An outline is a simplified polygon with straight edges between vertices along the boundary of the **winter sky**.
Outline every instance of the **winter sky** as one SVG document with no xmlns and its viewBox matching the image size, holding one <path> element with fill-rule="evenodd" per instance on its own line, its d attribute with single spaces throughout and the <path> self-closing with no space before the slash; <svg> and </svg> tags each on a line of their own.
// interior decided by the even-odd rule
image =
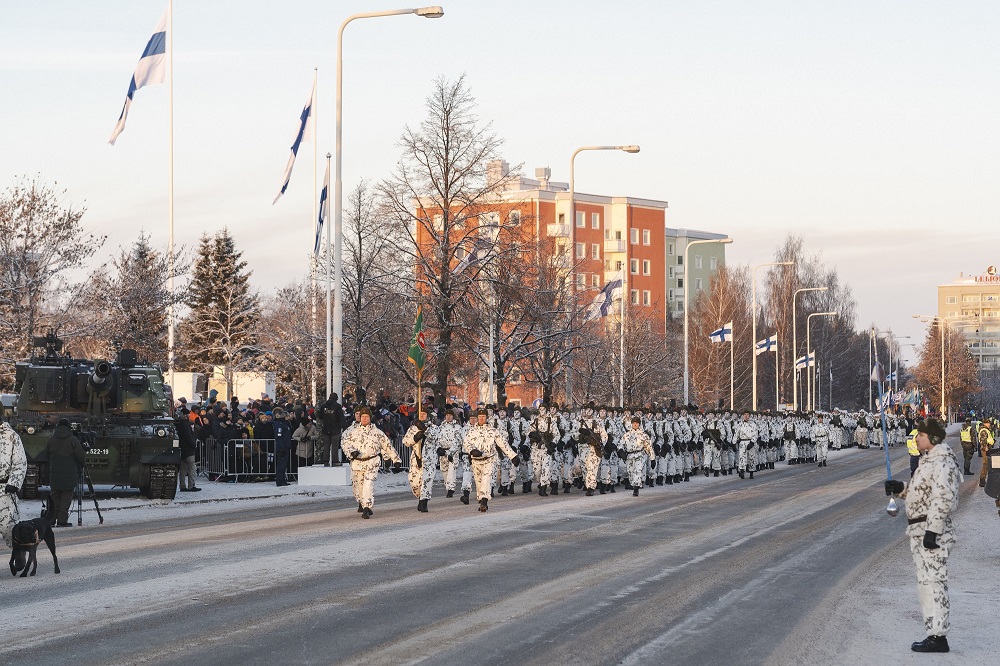
<svg viewBox="0 0 1000 666">
<path fill-rule="evenodd" d="M 797 233 L 851 284 L 859 305 L 859 325 L 871 322 L 905 335 L 922 336 L 923 327 L 909 316 L 936 310 L 936 285 L 1000 262 L 996 247 L 1000 195 L 1000 61 L 996 49 L 1000 4 L 992 1 L 852 0 L 821 2 L 506 0 L 440 0 L 446 15 L 437 21 L 404 15 L 353 22 L 344 34 L 344 195 L 361 179 L 383 179 L 399 157 L 398 139 L 405 124 L 418 125 L 434 77 L 466 75 L 483 117 L 505 141 L 504 157 L 531 176 L 535 167 L 550 166 L 555 180 L 568 180 L 570 154 L 581 145 L 638 143 L 642 153 L 584 153 L 576 161 L 577 191 L 668 200 L 668 226 L 729 233 L 729 263 L 765 263 L 786 234 Z M 178 244 L 194 245 L 201 233 L 229 226 L 264 293 L 305 276 L 312 243 L 313 147 L 303 145 L 287 194 L 273 206 L 299 115 L 319 67 L 319 155 L 333 151 L 336 40 L 339 24 L 351 13 L 407 7 L 387 1 L 274 0 L 174 0 L 175 232 Z M 88 207 L 85 225 L 110 237 L 101 260 L 145 231 L 164 247 L 167 234 L 167 89 L 164 84 L 138 90 L 124 132 L 113 147 L 106 143 L 121 110 L 133 70 L 167 0 L 129 0 L 20 2 L 1 0 L 0 10 L 0 188 L 27 173 L 66 189 L 64 204 Z"/>
</svg>

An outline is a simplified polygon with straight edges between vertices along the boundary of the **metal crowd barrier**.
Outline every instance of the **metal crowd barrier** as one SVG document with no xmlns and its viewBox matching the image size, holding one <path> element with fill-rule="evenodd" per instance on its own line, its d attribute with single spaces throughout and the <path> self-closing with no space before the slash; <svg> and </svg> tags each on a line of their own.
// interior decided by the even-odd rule
<svg viewBox="0 0 1000 666">
<path fill-rule="evenodd" d="M 223 443 L 209 437 L 207 440 L 198 440 L 198 474 L 214 481 L 273 481 L 275 477 L 275 439 L 230 439 Z M 293 447 L 286 477 L 293 481 L 297 480 L 298 469 L 300 461 Z"/>
</svg>

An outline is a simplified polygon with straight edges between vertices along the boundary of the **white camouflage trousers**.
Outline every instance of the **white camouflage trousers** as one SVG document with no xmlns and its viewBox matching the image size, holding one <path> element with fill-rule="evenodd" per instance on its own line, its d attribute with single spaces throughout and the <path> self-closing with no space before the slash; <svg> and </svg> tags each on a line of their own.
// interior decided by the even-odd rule
<svg viewBox="0 0 1000 666">
<path fill-rule="evenodd" d="M 756 446 L 747 440 L 740 440 L 737 444 L 737 468 L 741 470 L 756 471 L 757 467 L 757 459 Z"/>
<path fill-rule="evenodd" d="M 947 580 L 947 560 L 951 549 L 955 543 L 954 531 L 947 530 L 936 539 L 941 548 L 932 551 L 923 547 L 924 524 L 920 523 L 909 527 L 910 547 L 916 569 L 918 594 L 927 635 L 944 636 L 948 633 L 950 626 L 949 616 L 950 608 Z"/>
<path fill-rule="evenodd" d="M 372 508 L 374 501 L 374 486 L 381 462 L 380 458 L 377 456 L 369 460 L 363 461 L 355 460 L 351 462 L 352 478 L 352 489 L 355 497 L 363 508 Z"/>
<path fill-rule="evenodd" d="M 420 460 L 424 463 L 423 467 L 417 467 L 417 455 L 411 451 L 408 478 L 411 489 L 415 497 L 420 500 L 431 499 L 434 471 L 433 463 L 427 460 Z"/>
<path fill-rule="evenodd" d="M 630 483 L 635 488 L 642 487 L 644 480 L 646 465 L 646 456 L 640 452 L 628 454 L 626 460 L 626 466 Z"/>
<path fill-rule="evenodd" d="M 12 531 L 14 526 L 20 519 L 16 496 L 3 493 L 0 496 L 0 530 L 7 546 L 12 548 Z"/>
<path fill-rule="evenodd" d="M 491 495 L 492 486 L 496 467 L 496 456 L 488 458 L 471 460 L 472 474 L 474 478 L 476 490 L 476 496 L 478 500 L 489 499 Z"/>
<path fill-rule="evenodd" d="M 551 470 L 552 458 L 544 447 L 533 446 L 531 449 L 531 460 L 533 471 L 537 476 L 537 480 L 540 485 L 547 486 L 551 481 Z"/>
</svg>

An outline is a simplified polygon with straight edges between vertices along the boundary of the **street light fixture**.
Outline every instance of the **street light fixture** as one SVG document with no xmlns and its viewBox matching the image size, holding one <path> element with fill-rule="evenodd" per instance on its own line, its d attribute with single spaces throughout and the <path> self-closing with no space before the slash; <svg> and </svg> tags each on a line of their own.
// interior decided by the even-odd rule
<svg viewBox="0 0 1000 666">
<path fill-rule="evenodd" d="M 633 144 L 628 145 L 600 146 L 584 146 L 577 149 L 572 153 L 570 164 L 569 199 L 569 217 L 568 222 L 570 226 L 571 289 L 575 298 L 577 286 L 576 269 L 576 242 L 575 201 L 575 158 L 582 151 L 608 151 L 617 150 L 632 154 L 640 152 L 640 146 Z M 567 369 L 567 402 L 573 403 L 572 360 L 570 356 Z M 623 303 L 626 296 L 625 281 L 623 271 L 622 294 Z M 621 381 L 622 401 L 623 395 L 624 379 L 622 376 Z M 627 245 L 626 245 L 626 266 L 628 262 Z"/>
<path fill-rule="evenodd" d="M 784 262 L 774 262 L 762 264 L 755 266 L 752 271 L 752 328 L 751 351 L 753 352 L 752 367 L 752 407 L 753 411 L 757 411 L 757 356 L 756 351 L 757 335 L 756 331 L 757 313 L 756 286 L 756 273 L 759 268 L 778 266 L 790 266 L 796 263 L 788 260 Z"/>
<path fill-rule="evenodd" d="M 731 237 L 720 239 L 708 239 L 689 241 L 686 245 L 684 251 L 684 286 L 683 290 L 684 334 L 684 351 L 683 384 L 684 406 L 690 404 L 689 397 L 689 323 L 688 314 L 690 303 L 688 292 L 690 285 L 688 278 L 688 268 L 689 264 L 688 251 L 693 245 L 713 243 L 730 244 L 734 241 Z M 730 409 L 734 409 L 732 391 L 731 392 Z"/>
<path fill-rule="evenodd" d="M 794 364 L 797 356 L 797 329 L 796 306 L 796 298 L 799 293 L 814 291 L 827 291 L 828 287 L 814 287 L 810 288 L 803 288 L 796 290 L 793 294 L 793 352 L 792 356 L 793 366 L 793 411 L 798 411 L 798 398 L 797 377 L 798 373 L 795 370 Z M 807 357 L 809 352 L 807 351 Z"/>
<path fill-rule="evenodd" d="M 807 411 L 813 411 L 813 390 L 815 370 L 810 371 L 810 367 L 809 358 L 812 353 L 811 346 L 810 324 L 813 317 L 822 316 L 839 316 L 839 312 L 830 311 L 830 312 L 811 313 L 807 318 L 807 352 L 806 356 L 807 360 L 806 366 L 807 374 L 807 389 L 809 390 Z M 816 359 L 813 358 L 812 368 L 816 368 Z"/>
<path fill-rule="evenodd" d="M 445 14 L 441 6 L 425 7 L 361 13 L 352 15 L 345 19 L 339 29 L 337 43 L 335 160 L 334 215 L 334 246 L 331 254 L 331 232 L 329 224 L 326 230 L 327 262 L 327 400 L 334 393 L 341 394 L 343 381 L 343 312 L 342 279 L 343 264 L 342 249 L 343 240 L 342 215 L 342 73 L 343 33 L 347 25 L 356 19 L 373 18 L 412 14 L 426 18 L 440 18 Z M 329 280 L 333 272 L 333 304 L 331 309 L 331 290 Z M 335 257 L 335 266 L 330 265 Z"/>
</svg>

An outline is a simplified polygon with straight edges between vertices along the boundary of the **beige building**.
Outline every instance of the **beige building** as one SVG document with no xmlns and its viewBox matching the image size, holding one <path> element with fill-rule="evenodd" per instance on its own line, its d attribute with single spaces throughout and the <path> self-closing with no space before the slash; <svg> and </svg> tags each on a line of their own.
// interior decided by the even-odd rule
<svg viewBox="0 0 1000 666">
<path fill-rule="evenodd" d="M 944 318 L 957 330 L 965 336 L 971 352 L 977 360 L 980 370 L 1000 370 L 1000 276 L 996 266 L 989 266 L 982 274 L 967 276 L 961 273 L 955 281 L 938 286 L 938 316 Z"/>
</svg>

